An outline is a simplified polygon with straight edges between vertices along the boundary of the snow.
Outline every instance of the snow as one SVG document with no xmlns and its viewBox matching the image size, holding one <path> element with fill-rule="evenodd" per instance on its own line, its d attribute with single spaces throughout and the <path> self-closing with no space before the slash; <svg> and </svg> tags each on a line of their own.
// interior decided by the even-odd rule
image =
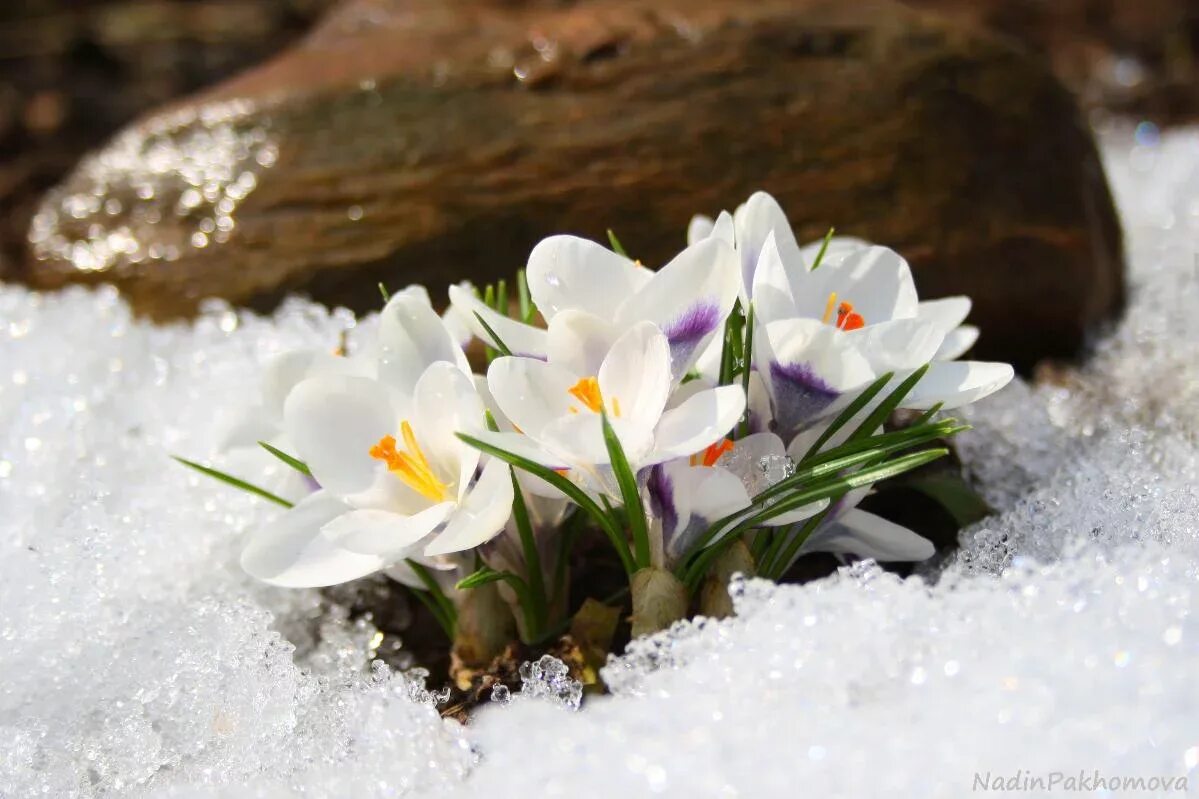
<svg viewBox="0 0 1199 799">
<path fill-rule="evenodd" d="M 198 477 L 168 460 L 168 453 L 207 458 L 241 403 L 252 399 L 257 366 L 273 353 L 299 346 L 335 346 L 340 330 L 359 340 L 373 324 L 295 300 L 267 320 L 215 306 L 194 325 L 153 326 L 133 319 L 114 291 L 73 289 L 51 296 L 0 286 L 0 739 L 0 796 L 276 797 L 511 796 L 935 796 L 961 797 L 983 777 L 1184 778 L 1198 789 L 1199 621 L 1191 611 L 1199 595 L 1199 389 L 1199 130 L 1148 137 L 1120 128 L 1104 133 L 1106 162 L 1128 233 L 1133 287 L 1129 314 L 1083 370 L 1036 388 L 1018 382 L 968 413 L 977 430 L 962 437 L 963 455 L 1000 514 L 963 533 L 963 551 L 940 573 L 902 580 L 865 565 L 803 588 L 739 583 L 737 619 L 688 623 L 634 646 L 604 670 L 615 696 L 568 709 L 576 695 L 546 663 L 530 669 L 527 689 L 484 709 L 468 727 L 440 719 L 418 676 L 370 665 L 371 628 L 317 593 L 254 585 L 235 565 L 239 537 L 275 512 L 272 506 Z"/>
</svg>

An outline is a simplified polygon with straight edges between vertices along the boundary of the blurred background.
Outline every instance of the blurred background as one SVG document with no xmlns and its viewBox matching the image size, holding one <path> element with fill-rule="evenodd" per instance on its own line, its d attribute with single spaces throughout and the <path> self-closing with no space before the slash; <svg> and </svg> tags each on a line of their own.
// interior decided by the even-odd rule
<svg viewBox="0 0 1199 799">
<path fill-rule="evenodd" d="M 1091 143 L 1091 129 L 1124 119 L 1143 137 L 1194 120 L 1199 110 L 1199 5 L 1191 0 L 914 0 L 891 2 L 525 2 L 507 0 L 6 0 L 0 9 L 0 276 L 50 288 L 73 282 L 116 281 L 141 311 L 160 319 L 191 313 L 207 295 L 266 310 L 290 290 L 363 309 L 374 302 L 374 281 L 485 279 L 510 272 L 537 237 L 561 229 L 596 235 L 609 225 L 651 262 L 679 244 L 688 214 L 735 206 L 755 187 L 775 192 L 805 236 L 818 237 L 829 226 L 901 247 L 914 264 L 924 294 L 972 293 L 986 351 L 1027 366 L 1046 356 L 1072 357 L 1124 301 L 1119 229 Z M 688 181 L 699 165 L 710 165 L 703 185 Z"/>
</svg>

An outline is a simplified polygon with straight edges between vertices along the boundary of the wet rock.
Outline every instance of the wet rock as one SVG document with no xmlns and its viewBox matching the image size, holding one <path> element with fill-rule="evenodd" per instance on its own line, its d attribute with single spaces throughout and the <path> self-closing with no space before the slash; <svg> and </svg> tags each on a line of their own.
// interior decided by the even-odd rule
<svg viewBox="0 0 1199 799">
<path fill-rule="evenodd" d="M 243 70 L 295 41 L 334 0 L 8 0 L 0 4 L 0 276 L 5 275 L 5 261 L 21 261 L 29 221 L 45 191 L 61 181 L 84 153 L 97 147 L 140 114 Z"/>
<path fill-rule="evenodd" d="M 162 319 L 189 312 L 210 295 L 265 309 L 291 290 L 363 310 L 378 305 L 375 284 L 494 279 L 519 267 L 538 237 L 565 230 L 599 238 L 608 226 L 646 263 L 659 263 L 680 245 L 689 215 L 731 206 L 759 187 L 777 195 L 805 238 L 817 238 L 830 226 L 902 249 L 913 263 L 923 296 L 970 293 L 983 334 L 978 353 L 1028 365 L 1042 357 L 1075 355 L 1094 325 L 1119 310 L 1124 292 L 1120 230 L 1093 143 L 1068 92 L 1040 65 L 996 38 L 889 2 L 617 0 L 565 3 L 471 0 L 356 0 L 340 7 L 308 40 L 272 62 L 126 130 L 49 195 L 31 225 L 26 277 L 40 287 L 100 279 L 118 284 L 142 311 Z"/>
</svg>

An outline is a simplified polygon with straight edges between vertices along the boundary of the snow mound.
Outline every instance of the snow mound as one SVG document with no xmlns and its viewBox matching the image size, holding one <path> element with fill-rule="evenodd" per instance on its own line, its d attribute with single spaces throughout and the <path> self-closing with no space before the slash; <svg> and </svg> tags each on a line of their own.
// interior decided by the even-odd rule
<svg viewBox="0 0 1199 799">
<path fill-rule="evenodd" d="M 272 354 L 299 346 L 334 346 L 343 330 L 354 340 L 372 323 L 293 300 L 269 320 L 215 306 L 195 324 L 157 327 L 135 320 L 114 292 L 73 289 L 51 296 L 0 286 L 0 703 L 0 797 L 143 796 L 157 797 L 630 796 L 963 796 L 984 780 L 1087 776 L 1098 795 L 1119 794 L 1094 779 L 1161 778 L 1199 783 L 1198 694 L 1199 620 L 1191 611 L 1199 592 L 1199 365 L 1199 131 L 1147 136 L 1143 127 L 1105 134 L 1108 168 L 1128 233 L 1133 289 L 1129 314 L 1084 371 L 1036 388 L 1018 383 L 969 412 L 977 429 L 961 438 L 964 457 L 1000 514 L 963 533 L 963 549 L 934 581 L 896 578 L 865 564 L 809 586 L 777 588 L 756 580 L 736 585 L 739 617 L 722 622 L 698 620 L 634 645 L 604 671 L 616 695 L 570 710 L 578 695 L 547 662 L 530 669 L 525 691 L 483 710 L 469 728 L 440 719 L 418 673 L 400 674 L 371 663 L 374 630 L 315 592 L 273 589 L 250 582 L 235 565 L 239 537 L 274 514 L 271 506 L 203 479 L 170 462 L 169 453 L 205 458 L 255 384 L 256 369 Z"/>
</svg>

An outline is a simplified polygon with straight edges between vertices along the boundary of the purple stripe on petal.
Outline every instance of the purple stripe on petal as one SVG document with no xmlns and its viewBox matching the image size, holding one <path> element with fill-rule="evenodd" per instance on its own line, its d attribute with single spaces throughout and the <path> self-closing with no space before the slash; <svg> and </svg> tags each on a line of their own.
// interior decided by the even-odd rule
<svg viewBox="0 0 1199 799">
<path fill-rule="evenodd" d="M 840 392 L 834 389 L 818 376 L 808 363 L 785 364 L 771 361 L 770 372 L 774 388 L 775 418 L 780 435 L 786 436 L 795 432 L 820 413 L 840 396 Z"/>
<path fill-rule="evenodd" d="M 676 375 L 689 366 L 700 345 L 722 322 L 719 305 L 713 300 L 707 299 L 698 302 L 661 327 L 663 333 L 667 338 L 670 346 L 672 367 Z"/>
<path fill-rule="evenodd" d="M 673 482 L 661 463 L 652 467 L 647 482 L 651 513 L 662 521 L 664 543 L 668 541 L 678 523 L 678 517 L 674 499 L 674 489 Z"/>
</svg>

